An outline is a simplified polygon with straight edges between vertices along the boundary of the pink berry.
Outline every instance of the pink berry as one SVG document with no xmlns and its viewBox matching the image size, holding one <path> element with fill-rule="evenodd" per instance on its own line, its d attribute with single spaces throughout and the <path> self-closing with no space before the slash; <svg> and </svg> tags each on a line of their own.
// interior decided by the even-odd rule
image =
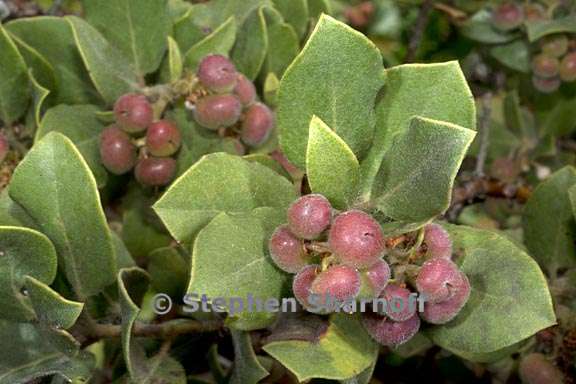
<svg viewBox="0 0 576 384">
<path fill-rule="evenodd" d="M 233 90 L 237 81 L 237 72 L 233 63 L 227 58 L 221 55 L 210 55 L 203 58 L 199 65 L 197 73 L 198 78 L 203 85 L 214 92 L 221 93 L 229 92 Z"/>
<path fill-rule="evenodd" d="M 161 120 L 151 124 L 146 135 L 146 146 L 149 153 L 154 156 L 161 157 L 171 156 L 180 148 L 181 142 L 181 137 L 180 132 L 174 123 L 166 120 Z"/>
<path fill-rule="evenodd" d="M 234 89 L 234 93 L 239 99 L 243 106 L 249 106 L 253 104 L 256 100 L 257 95 L 256 90 L 254 83 L 244 76 L 244 75 L 240 74 L 238 76 L 237 83 Z"/>
<path fill-rule="evenodd" d="M 555 92 L 560 88 L 561 84 L 561 80 L 557 77 L 551 78 L 544 78 L 537 76 L 532 76 L 532 82 L 535 88 L 539 91 L 543 93 L 549 94 Z"/>
<path fill-rule="evenodd" d="M 576 80 L 576 52 L 573 52 L 566 55 L 562 60 L 560 66 L 560 76 L 563 81 L 567 82 L 571 82 Z"/>
<path fill-rule="evenodd" d="M 381 257 L 385 250 L 385 243 L 383 234 L 379 223 L 366 213 L 358 210 L 350 210 L 339 215 L 335 218 L 331 227 L 328 240 L 330 248 L 337 259 L 344 264 L 357 268 L 367 268 L 375 264 Z"/>
<path fill-rule="evenodd" d="M 544 78 L 553 78 L 559 74 L 560 64 L 559 60 L 555 57 L 544 54 L 540 54 L 535 56 L 532 62 L 533 73 L 537 76 Z"/>
<path fill-rule="evenodd" d="M 250 107 L 245 114 L 242 123 L 241 138 L 244 143 L 250 146 L 255 147 L 262 145 L 268 138 L 275 125 L 274 113 L 263 103 L 256 103 Z"/>
<path fill-rule="evenodd" d="M 154 187 L 168 185 L 173 179 L 176 172 L 176 161 L 171 158 L 165 158 L 147 157 L 149 158 L 140 159 L 137 164 L 135 170 L 135 174 L 136 180 L 142 184 L 142 185 Z"/>
<path fill-rule="evenodd" d="M 522 358 L 519 365 L 519 375 L 523 383 L 528 384 L 560 384 L 564 383 L 563 375 L 557 367 L 541 353 L 531 353 Z"/>
<path fill-rule="evenodd" d="M 136 147 L 131 141 L 130 137 L 123 131 L 119 129 L 116 125 L 111 125 L 102 131 L 100 138 L 100 143 L 99 150 L 102 164 L 112 173 L 118 175 L 124 174 L 132 169 L 136 163 L 137 157 Z"/>
<path fill-rule="evenodd" d="M 374 340 L 385 346 L 394 347 L 398 346 L 410 340 L 418 331 L 420 327 L 420 320 L 417 314 L 414 315 L 406 321 L 398 322 L 391 320 L 386 317 L 371 312 L 363 315 L 362 319 L 364 327 Z"/>
<path fill-rule="evenodd" d="M 470 285 L 468 280 L 462 272 L 463 277 L 458 286 L 454 287 L 451 297 L 444 301 L 440 302 L 433 302 L 425 301 L 424 306 L 424 310 L 421 314 L 422 318 L 429 323 L 434 324 L 444 324 L 454 319 L 468 301 L 470 293 Z"/>
<path fill-rule="evenodd" d="M 290 230 L 287 225 L 280 225 L 272 235 L 269 242 L 269 248 L 272 259 L 279 268 L 288 273 L 296 273 L 308 264 L 306 258 L 306 254 L 303 241 L 295 236 Z"/>
<path fill-rule="evenodd" d="M 376 263 L 363 272 L 361 274 L 363 278 L 362 280 L 366 282 L 362 289 L 363 292 L 367 292 L 369 297 L 378 298 L 388 283 L 391 276 L 391 271 L 389 266 L 387 262 L 383 260 L 378 260 Z"/>
<path fill-rule="evenodd" d="M 397 284 L 388 284 L 380 296 L 386 300 L 386 314 L 391 320 L 399 322 L 405 321 L 411 318 L 416 312 L 417 308 L 416 295 L 409 290 Z"/>
<path fill-rule="evenodd" d="M 360 289 L 360 277 L 358 271 L 348 266 L 342 265 L 330 266 L 327 270 L 326 270 L 319 273 L 312 285 L 310 290 L 312 294 L 318 295 L 318 303 L 326 303 L 325 300 L 328 296 L 332 300 L 342 301 L 355 298 L 358 294 Z"/>
<path fill-rule="evenodd" d="M 152 106 L 144 95 L 136 94 L 125 94 L 117 100 L 114 106 L 114 113 L 117 124 L 120 128 L 129 133 L 134 133 L 141 132 L 147 129 L 152 122 L 153 118 L 153 111 Z"/>
<path fill-rule="evenodd" d="M 518 28 L 522 24 L 524 19 L 523 10 L 520 6 L 512 2 L 506 2 L 496 7 L 493 12 L 493 25 L 498 29 L 503 31 L 507 31 L 512 30 Z"/>
<path fill-rule="evenodd" d="M 295 235 L 301 238 L 308 239 L 314 239 L 321 235 L 327 229 L 330 224 L 332 213 L 332 207 L 328 200 L 323 196 L 319 194 L 310 194 L 301 197 L 290 206 L 287 213 L 289 227 Z"/>
<path fill-rule="evenodd" d="M 466 276 L 459 270 L 457 265 L 450 260 L 442 258 L 431 258 L 422 265 L 415 282 L 417 288 L 420 293 L 424 295 L 427 302 L 441 302 L 450 299 L 461 286 L 467 282 Z"/>
<path fill-rule="evenodd" d="M 439 257 L 444 258 L 451 259 L 452 253 L 452 242 L 449 235 L 447 231 L 443 229 L 440 225 L 436 224 L 428 224 L 424 229 L 424 239 L 423 241 L 427 248 L 427 254 L 431 257 Z"/>
<path fill-rule="evenodd" d="M 241 104 L 237 97 L 225 94 L 227 95 L 212 95 L 204 97 L 197 102 L 194 111 L 195 120 L 202 126 L 209 129 L 215 130 L 232 126 L 239 120 L 241 114 L 242 108 Z"/>
<path fill-rule="evenodd" d="M 300 272 L 298 272 L 294 278 L 292 286 L 294 296 L 297 300 L 304 308 L 308 308 L 310 305 L 308 299 L 311 293 L 311 287 L 320 269 L 320 265 L 308 265 L 303 268 Z"/>
</svg>

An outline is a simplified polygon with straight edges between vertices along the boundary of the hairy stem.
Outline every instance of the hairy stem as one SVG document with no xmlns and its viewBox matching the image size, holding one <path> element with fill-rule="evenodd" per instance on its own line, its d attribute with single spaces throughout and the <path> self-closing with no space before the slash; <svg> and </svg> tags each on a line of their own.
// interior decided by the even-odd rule
<svg viewBox="0 0 576 384">
<path fill-rule="evenodd" d="M 133 328 L 133 335 L 137 337 L 148 337 L 155 338 L 170 339 L 183 334 L 194 333 L 204 333 L 217 331 L 223 328 L 223 322 L 220 320 L 211 320 L 201 321 L 189 319 L 177 319 L 161 323 L 151 324 L 136 322 Z M 93 323 L 91 329 L 92 336 L 99 339 L 106 338 L 115 338 L 121 336 L 122 330 L 120 325 L 108 324 L 103 324 Z"/>
</svg>

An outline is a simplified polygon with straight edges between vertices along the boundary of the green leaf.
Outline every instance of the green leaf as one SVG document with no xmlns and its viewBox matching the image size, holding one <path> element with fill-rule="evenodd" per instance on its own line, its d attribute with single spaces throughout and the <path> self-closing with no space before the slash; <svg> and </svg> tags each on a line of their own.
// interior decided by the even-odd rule
<svg viewBox="0 0 576 384">
<path fill-rule="evenodd" d="M 151 284 L 156 291 L 167 294 L 171 297 L 175 297 L 182 296 L 188 283 L 189 271 L 189 265 L 176 248 L 164 247 L 151 252 L 148 257 L 148 264 L 147 269 L 151 277 Z"/>
<path fill-rule="evenodd" d="M 135 266 L 135 262 L 131 254 L 127 248 L 123 241 L 117 233 L 111 232 L 114 247 L 117 261 L 118 268 L 129 268 Z"/>
<path fill-rule="evenodd" d="M 573 214 L 576 219 L 576 186 L 572 186 L 569 190 L 569 197 L 571 202 Z"/>
<path fill-rule="evenodd" d="M 38 319 L 42 322 L 52 327 L 67 329 L 73 326 L 78 318 L 84 306 L 83 303 L 71 301 L 66 299 L 43 282 L 36 279 L 30 276 L 25 276 L 25 286 L 27 290 L 30 301 Z"/>
<path fill-rule="evenodd" d="M 0 194 L 0 226 L 26 227 L 32 229 L 37 229 L 37 225 L 24 209 L 10 198 L 7 187 Z"/>
<path fill-rule="evenodd" d="M 296 195 L 290 182 L 267 167 L 257 163 L 249 162 L 238 157 L 222 153 L 218 153 L 205 156 L 174 182 L 161 198 L 153 207 L 174 237 L 182 243 L 191 240 L 198 231 L 221 212 L 236 213 L 245 213 L 259 207 L 271 207 L 283 209 L 287 208 L 290 203 L 296 199 Z"/>
<path fill-rule="evenodd" d="M 252 341 L 249 333 L 241 331 L 237 331 L 232 329 L 231 333 L 234 346 L 234 365 L 231 378 L 230 379 L 230 384 L 257 384 L 262 379 L 269 375 L 269 373 L 259 362 L 252 346 Z"/>
<path fill-rule="evenodd" d="M 58 132 L 68 137 L 74 144 L 80 152 L 91 170 L 96 180 L 98 187 L 103 187 L 106 183 L 108 178 L 108 174 L 101 162 L 99 148 L 100 134 L 105 127 L 95 114 L 101 109 L 92 105 L 59 105 L 48 110 L 44 116 L 40 124 L 36 133 L 35 140 L 37 142 L 51 132 Z"/>
<path fill-rule="evenodd" d="M 140 380 L 148 375 L 150 371 L 144 350 L 133 340 L 132 333 L 134 324 L 138 316 L 144 295 L 148 289 L 149 281 L 149 277 L 145 270 L 135 267 L 120 270 L 117 279 L 122 317 L 122 348 L 125 362 L 131 378 L 136 382 L 141 382 Z"/>
<path fill-rule="evenodd" d="M 332 8 L 329 0 L 307 0 L 308 6 L 308 13 L 310 17 L 316 19 L 320 17 L 322 13 L 330 14 L 332 13 L 331 8 Z"/>
<path fill-rule="evenodd" d="M 33 97 L 33 108 L 32 112 L 34 116 L 34 123 L 36 127 L 40 126 L 41 118 L 43 111 L 43 106 L 50 93 L 50 91 L 42 86 L 35 78 L 31 70 L 29 76 L 33 91 L 32 93 Z"/>
<path fill-rule="evenodd" d="M 234 44 L 236 37 L 236 20 L 231 16 L 225 23 L 220 26 L 209 35 L 191 47 L 184 55 L 184 67 L 191 71 L 195 71 L 199 63 L 204 56 L 211 54 L 219 54 L 227 56 Z"/>
<path fill-rule="evenodd" d="M 0 338 L 3 342 L 3 346 L 0 350 L 0 384 L 28 383 L 37 378 L 53 374 L 58 374 L 68 379 L 81 379 L 86 380 L 90 378 L 94 363 L 94 359 L 91 354 L 84 352 L 75 357 L 69 357 L 59 351 L 47 341 L 44 334 L 38 331 L 37 327 L 31 324 L 4 322 L 0 322 Z"/>
<path fill-rule="evenodd" d="M 467 227 L 450 225 L 446 227 L 452 237 L 455 248 L 463 252 L 463 260 L 460 267 L 470 280 L 471 288 L 470 298 L 460 314 L 448 324 L 431 328 L 430 335 L 435 343 L 457 354 L 481 354 L 493 352 L 512 345 L 531 336 L 540 330 L 553 325 L 556 321 L 551 299 L 544 276 L 534 260 L 509 240 L 494 232 Z"/>
<path fill-rule="evenodd" d="M 15 44 L 1 23 L 0 23 L 0 54 L 0 119 L 8 126 L 18 119 L 23 116 L 27 109 L 31 96 L 27 71 L 26 64 Z"/>
<path fill-rule="evenodd" d="M 306 161 L 306 172 L 312 192 L 324 195 L 337 209 L 344 209 L 352 203 L 356 195 L 359 178 L 359 164 L 353 152 L 344 141 L 321 120 L 315 116 L 311 119 Z"/>
<path fill-rule="evenodd" d="M 263 349 L 290 370 L 301 382 L 314 378 L 319 378 L 335 380 L 345 380 L 355 376 L 371 366 L 378 352 L 378 346 L 365 331 L 358 317 L 341 314 L 332 316 L 327 332 L 320 336 L 320 340 L 316 342 L 305 341 L 301 340 L 275 341 L 265 345 Z"/>
<path fill-rule="evenodd" d="M 195 44 L 196 44 L 212 31 L 208 28 L 203 28 L 195 23 L 196 21 L 194 16 L 197 15 L 193 8 L 187 12 L 179 19 L 175 23 L 173 27 L 173 37 L 182 52 L 186 52 Z"/>
<path fill-rule="evenodd" d="M 555 101 L 553 108 L 547 111 L 541 129 L 543 134 L 554 136 L 567 136 L 576 130 L 576 99 L 559 99 Z"/>
<path fill-rule="evenodd" d="M 500 31 L 494 28 L 492 22 L 492 12 L 486 9 L 482 9 L 476 13 L 468 20 L 464 24 L 461 29 L 462 34 L 467 37 L 478 42 L 488 44 L 497 44 L 509 42 L 519 37 L 519 33 L 506 32 Z"/>
<path fill-rule="evenodd" d="M 490 49 L 490 54 L 503 65 L 514 70 L 524 73 L 531 73 L 531 58 L 530 47 L 524 40 L 517 40 L 507 44 L 496 46 Z"/>
<path fill-rule="evenodd" d="M 195 5 L 192 12 L 196 23 L 201 26 L 214 29 L 226 22 L 230 17 L 234 17 L 236 21 L 240 26 L 253 10 L 263 5 L 270 5 L 270 0 L 212 0 L 210 1 Z"/>
<path fill-rule="evenodd" d="M 234 47 L 232 51 L 231 56 L 239 72 L 243 73 L 249 80 L 254 80 L 260 71 L 266 57 L 268 46 L 268 36 L 263 7 L 253 10 L 239 30 Z"/>
<path fill-rule="evenodd" d="M 171 83 L 178 80 L 182 77 L 183 71 L 183 63 L 182 54 L 179 47 L 177 42 L 173 38 L 169 36 L 168 39 L 168 53 L 163 65 L 161 72 L 161 82 Z"/>
<path fill-rule="evenodd" d="M 3 309 L 0 318 L 15 321 L 28 321 L 34 319 L 34 314 L 29 297 L 23 294 L 26 276 L 31 276 L 40 281 L 49 284 L 55 279 L 57 268 L 57 256 L 53 245 L 48 238 L 39 232 L 27 228 L 3 226 L 0 229 L 0 289 L 2 293 L 0 297 L 0 305 Z"/>
<path fill-rule="evenodd" d="M 391 68 L 386 71 L 386 84 L 383 97 L 376 106 L 376 130 L 372 147 L 366 159 L 361 162 L 362 172 L 362 195 L 366 202 L 370 199 L 375 180 L 382 165 L 386 153 L 391 147 L 395 136 L 402 134 L 409 129 L 411 119 L 416 116 L 452 123 L 470 129 L 475 129 L 476 117 L 474 99 L 457 61 L 433 64 L 408 64 Z"/>
<path fill-rule="evenodd" d="M 58 253 L 60 263 L 79 300 L 97 293 L 114 281 L 116 269 L 116 260 L 109 230 L 100 203 L 95 181 L 88 167 L 71 141 L 59 133 L 52 132 L 34 146 L 15 170 L 9 189 L 10 196 L 32 216 L 42 232 L 48 236 L 54 244 Z"/>
<path fill-rule="evenodd" d="M 145 207 L 138 205 L 131 207 L 126 207 L 123 217 L 122 236 L 123 241 L 131 254 L 138 258 L 146 257 L 152 251 L 158 248 L 168 246 L 172 239 L 165 233 L 159 230 L 149 218 L 147 214 L 151 207 Z"/>
<path fill-rule="evenodd" d="M 55 102 L 66 104 L 89 103 L 100 103 L 101 99 L 94 88 L 83 63 L 75 43 L 71 28 L 63 17 L 55 17 L 42 16 L 30 18 L 20 18 L 7 24 L 6 29 L 20 41 L 26 44 L 35 50 L 53 66 L 56 79 Z"/>
<path fill-rule="evenodd" d="M 38 51 L 27 44 L 14 34 L 10 33 L 10 36 L 16 45 L 24 60 L 29 68 L 29 72 L 32 72 L 35 78 L 37 79 L 39 84 L 43 87 L 54 92 L 56 91 L 56 75 L 53 67 Z"/>
<path fill-rule="evenodd" d="M 555 276 L 558 268 L 572 267 L 576 266 L 576 250 L 574 246 L 574 239 L 576 239 L 576 225 L 568 192 L 570 188 L 576 185 L 576 169 L 571 166 L 566 166 L 541 183 L 534 191 L 524 208 L 523 217 L 523 226 L 525 243 L 530 253 L 551 276 Z"/>
<path fill-rule="evenodd" d="M 130 62 L 140 76 L 156 71 L 166 50 L 167 38 L 171 27 L 167 0 L 83 0 L 83 4 L 86 20 L 93 26 L 97 28 L 108 41 L 121 51 Z"/>
<path fill-rule="evenodd" d="M 268 45 L 268 50 L 264 65 L 264 73 L 273 74 L 278 77 L 281 77 L 290 64 L 298 54 L 300 47 L 297 35 L 292 26 L 283 22 L 267 25 Z"/>
<path fill-rule="evenodd" d="M 573 14 L 562 18 L 550 20 L 535 21 L 526 23 L 526 27 L 529 41 L 534 42 L 548 35 L 562 33 L 576 33 L 576 18 Z"/>
<path fill-rule="evenodd" d="M 427 221 L 444 212 L 449 206 L 453 185 L 457 172 L 469 146 L 475 135 L 474 131 L 452 124 L 419 117 L 415 117 L 411 121 L 408 130 L 394 142 L 382 165 L 379 176 L 381 180 L 381 187 L 375 197 L 378 209 L 388 216 L 399 221 L 410 222 Z"/>
<path fill-rule="evenodd" d="M 232 215 L 224 212 L 215 217 L 209 224 L 200 231 L 194 243 L 192 254 L 192 265 L 190 283 L 187 290 L 188 294 L 194 295 L 198 298 L 205 294 L 209 298 L 228 298 L 239 297 L 245 300 L 249 296 L 264 301 L 270 298 L 280 298 L 288 275 L 276 268 L 267 252 L 268 239 L 276 227 L 285 221 L 285 210 L 265 207 L 256 209 L 249 213 Z M 262 328 L 264 323 L 270 323 L 275 313 L 251 311 L 246 309 L 230 316 L 242 319 L 242 328 L 246 330 Z"/>
<path fill-rule="evenodd" d="M 114 47 L 93 27 L 85 21 L 75 16 L 66 16 L 65 18 L 71 27 L 80 54 L 91 78 L 96 88 L 104 100 L 109 104 L 111 104 L 122 95 L 138 89 L 143 81 L 138 76 L 128 60 Z"/>
<path fill-rule="evenodd" d="M 377 93 L 383 84 L 382 58 L 379 51 L 373 43 L 360 33 L 328 16 L 323 14 L 303 50 L 290 66 L 282 79 L 278 95 L 278 113 L 277 118 L 282 148 L 289 160 L 302 168 L 305 166 L 305 161 L 309 124 L 312 115 L 317 115 L 345 141 L 360 159 L 370 144 L 374 130 L 374 118 L 373 107 Z"/>
<path fill-rule="evenodd" d="M 139 384 L 159 384 L 163 383 L 176 384 L 187 384 L 186 372 L 183 366 L 178 361 L 171 357 L 166 355 L 157 355 L 147 362 L 149 369 L 145 376 L 140 377 L 138 381 Z"/>
<path fill-rule="evenodd" d="M 307 0 L 272 0 L 275 8 L 281 13 L 286 22 L 293 26 L 293 27 L 300 39 L 303 38 L 308 28 L 309 18 Z"/>
</svg>

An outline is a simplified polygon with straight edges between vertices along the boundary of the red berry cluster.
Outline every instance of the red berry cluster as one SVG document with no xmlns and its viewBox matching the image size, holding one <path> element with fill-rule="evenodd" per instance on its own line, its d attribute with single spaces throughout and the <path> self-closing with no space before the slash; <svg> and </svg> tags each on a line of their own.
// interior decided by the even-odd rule
<svg viewBox="0 0 576 384">
<path fill-rule="evenodd" d="M 290 206 L 287 213 L 287 223 L 278 227 L 272 235 L 269 244 L 270 255 L 275 264 L 285 272 L 296 274 L 292 285 L 294 296 L 305 309 L 311 310 L 313 297 L 322 299 L 327 297 L 342 302 L 359 298 L 365 299 L 384 298 L 387 304 L 400 300 L 403 304 L 401 310 L 365 313 L 363 317 L 364 326 L 374 339 L 384 345 L 395 346 L 404 343 L 416 334 L 420 327 L 420 318 L 432 324 L 443 324 L 451 320 L 460 312 L 467 300 L 470 292 L 470 285 L 466 276 L 451 259 L 452 251 L 451 241 L 447 232 L 440 225 L 432 224 L 425 227 L 424 236 L 420 250 L 425 250 L 426 259 L 412 280 L 400 279 L 391 280 L 391 267 L 383 258 L 387 251 L 386 240 L 378 222 L 368 214 L 359 210 L 336 212 L 324 195 L 310 194 L 301 197 Z M 418 314 L 416 306 L 406 305 L 414 295 L 414 290 L 424 297 L 424 311 Z M 402 267 L 406 270 L 407 262 Z"/>
<path fill-rule="evenodd" d="M 539 48 L 532 59 L 532 83 L 537 90 L 544 93 L 552 93 L 559 89 L 562 82 L 572 82 L 576 80 L 576 41 L 563 34 L 557 34 L 544 37 L 539 43 Z M 492 15 L 493 26 L 497 29 L 503 31 L 510 31 L 518 29 L 526 22 L 545 20 L 554 16 L 558 3 L 547 9 L 540 3 L 523 3 L 510 1 L 501 4 L 494 8 Z"/>
<path fill-rule="evenodd" d="M 114 106 L 114 114 L 116 122 L 103 130 L 100 137 L 100 154 L 103 165 L 113 174 L 122 175 L 134 169 L 135 178 L 143 185 L 156 187 L 169 184 L 175 176 L 176 170 L 176 161 L 172 156 L 179 150 L 181 143 L 181 134 L 175 123 L 167 120 L 153 121 L 153 107 L 144 95 L 136 94 L 125 94 L 118 99 Z"/>
<path fill-rule="evenodd" d="M 274 113 L 264 104 L 257 101 L 256 89 L 253 83 L 242 74 L 238 73 L 233 63 L 227 58 L 221 55 L 210 55 L 203 58 L 198 67 L 197 78 L 205 89 L 205 94 L 196 101 L 194 109 L 194 118 L 198 124 L 208 129 L 218 131 L 227 135 L 237 135 L 244 144 L 251 147 L 257 147 L 263 144 L 268 138 L 275 124 Z"/>
</svg>

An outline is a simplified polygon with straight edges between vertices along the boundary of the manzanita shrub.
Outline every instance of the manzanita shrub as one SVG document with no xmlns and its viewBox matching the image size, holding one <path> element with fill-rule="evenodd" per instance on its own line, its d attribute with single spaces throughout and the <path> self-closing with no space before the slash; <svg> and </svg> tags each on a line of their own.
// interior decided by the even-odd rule
<svg viewBox="0 0 576 384">
<path fill-rule="evenodd" d="M 178 355 L 208 360 L 217 382 L 247 383 L 321 379 L 367 384 L 381 352 L 409 356 L 436 346 L 469 362 L 488 363 L 516 352 L 534 334 L 557 323 L 551 297 L 540 266 L 519 243 L 497 232 L 439 221 L 449 207 L 456 175 L 476 134 L 475 101 L 457 61 L 384 67 L 381 53 L 368 38 L 330 16 L 327 1 L 216 1 L 192 5 L 181 1 L 84 0 L 84 19 L 76 16 L 22 18 L 0 26 L 0 117 L 6 126 L 21 122 L 34 133 L 34 144 L 16 168 L 0 202 L 0 383 L 20 383 L 51 375 L 54 382 L 201 383 L 204 377 Z M 554 256 L 536 228 L 573 236 L 549 223 L 534 223 L 549 213 L 539 201 L 562 189 L 561 206 L 575 206 L 574 169 L 567 167 L 537 189 L 526 213 L 527 247 L 550 276 L 562 268 L 563 255 L 573 263 L 573 249 L 558 249 Z M 213 339 L 201 339 L 200 333 L 232 337 L 233 361 L 221 359 Z M 545 357 L 526 355 L 519 375 L 533 377 L 547 361 Z M 240 310 L 241 301 L 266 303 L 258 310 Z M 296 310 L 280 310 L 278 303 L 296 297 Z M 396 310 L 390 303 L 412 301 L 412 305 Z M 316 310 L 314 302 L 330 306 Z M 378 298 L 390 305 L 378 307 Z"/>
</svg>

